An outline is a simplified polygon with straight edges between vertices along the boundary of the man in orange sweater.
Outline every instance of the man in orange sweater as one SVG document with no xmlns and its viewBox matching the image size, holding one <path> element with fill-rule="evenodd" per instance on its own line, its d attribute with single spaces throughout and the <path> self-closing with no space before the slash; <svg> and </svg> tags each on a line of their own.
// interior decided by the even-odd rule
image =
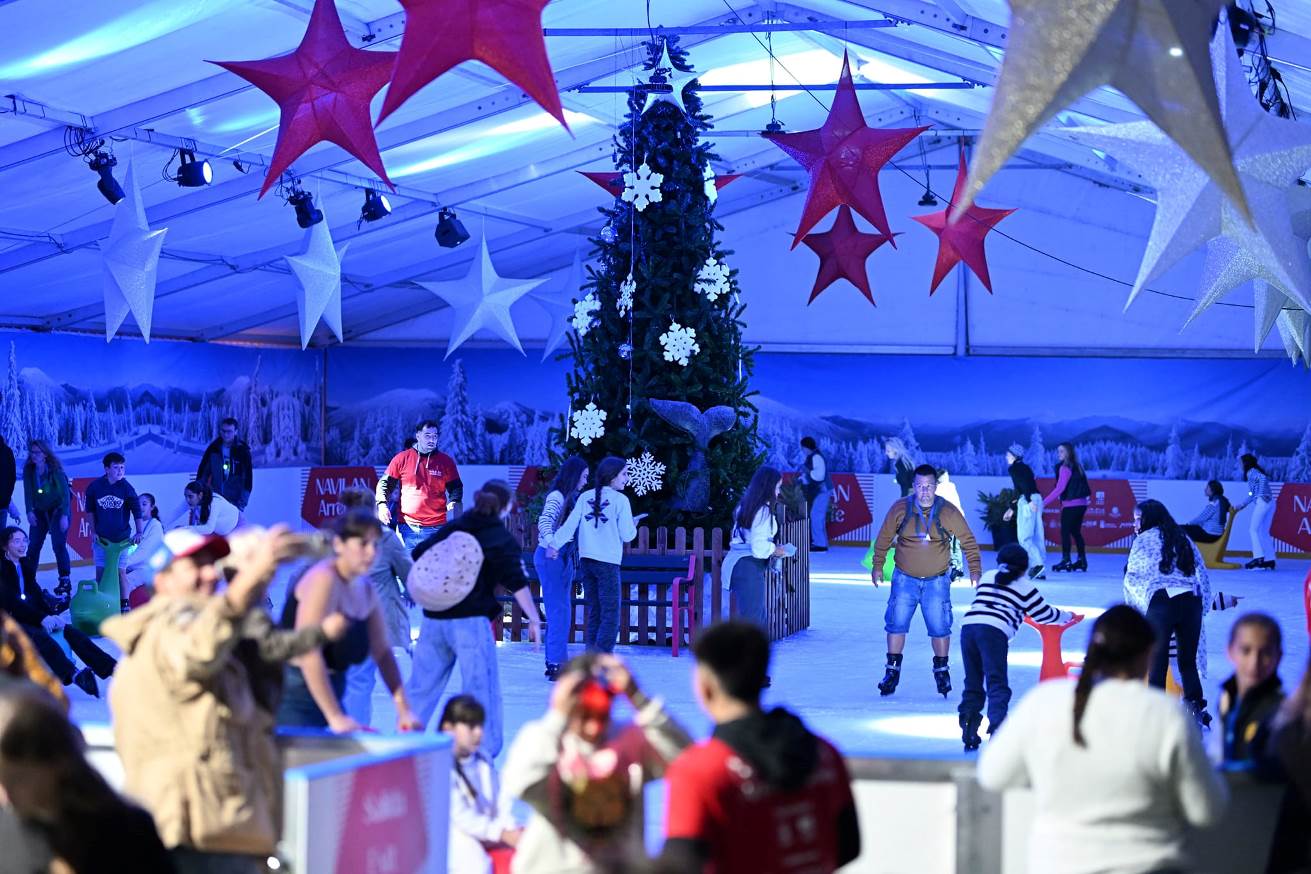
<svg viewBox="0 0 1311 874">
<path fill-rule="evenodd" d="M 938 692 L 945 697 L 951 690 L 948 659 L 952 618 L 950 569 L 953 538 L 959 542 L 966 557 L 971 582 L 977 586 L 981 573 L 981 558 L 976 540 L 961 512 L 936 494 L 938 479 L 937 471 L 929 464 L 915 468 L 912 495 L 897 500 L 890 508 L 875 539 L 872 578 L 875 587 L 881 586 L 884 560 L 888 550 L 895 546 L 895 566 L 885 618 L 888 651 L 885 676 L 878 686 L 882 695 L 892 695 L 899 681 L 906 635 L 917 607 L 922 614 L 933 647 L 933 672 Z"/>
</svg>

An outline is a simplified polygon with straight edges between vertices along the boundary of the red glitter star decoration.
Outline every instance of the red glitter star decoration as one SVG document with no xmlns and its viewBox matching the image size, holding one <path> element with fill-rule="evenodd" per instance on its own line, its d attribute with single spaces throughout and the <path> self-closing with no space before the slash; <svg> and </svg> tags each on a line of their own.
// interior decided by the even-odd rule
<svg viewBox="0 0 1311 874">
<path fill-rule="evenodd" d="M 617 197 L 621 195 L 624 188 L 622 172 L 612 171 L 576 171 L 607 191 L 613 196 Z M 721 189 L 742 176 L 742 174 L 728 174 L 715 176 L 716 191 Z"/>
<path fill-rule="evenodd" d="M 546 51 L 540 14 L 550 0 L 400 0 L 406 16 L 399 56 L 378 122 L 383 121 L 415 93 L 451 69 L 468 60 L 479 60 L 513 83 L 568 129 L 551 66 Z"/>
<path fill-rule="evenodd" d="M 820 266 L 808 303 L 812 303 L 822 292 L 839 279 L 847 279 L 873 304 L 875 305 L 865 265 L 869 256 L 887 242 L 893 242 L 892 235 L 862 233 L 856 226 L 850 208 L 842 204 L 831 228 L 827 232 L 809 234 L 802 241 L 820 257 Z"/>
<path fill-rule="evenodd" d="M 810 173 L 810 183 L 800 223 L 792 245 L 794 249 L 814 226 L 835 207 L 844 204 L 852 207 L 895 245 L 882 202 L 878 178 L 880 169 L 920 133 L 928 128 L 885 129 L 869 128 L 866 124 L 855 92 L 847 57 L 844 52 L 842 71 L 828 117 L 821 128 L 797 133 L 767 133 L 763 135 L 801 164 Z"/>
<path fill-rule="evenodd" d="M 260 193 L 261 198 L 292 163 L 314 145 L 325 140 L 342 147 L 391 186 L 379 153 L 370 115 L 370 101 L 389 79 L 397 56 L 395 52 L 365 51 L 349 45 L 333 0 L 316 0 L 305 34 L 295 52 L 263 60 L 240 62 L 211 62 L 233 72 L 273 98 L 280 105 L 281 115 L 278 137 L 268 172 Z"/>
<path fill-rule="evenodd" d="M 951 205 L 961 201 L 968 176 L 963 146 L 960 151 L 958 173 L 948 210 L 911 217 L 939 236 L 939 248 L 930 293 L 932 295 L 946 275 L 961 261 L 975 274 L 990 294 L 992 289 L 984 244 L 986 235 L 1001 221 L 1015 211 L 1014 209 L 990 209 L 972 205 L 955 221 L 948 222 Z"/>
</svg>

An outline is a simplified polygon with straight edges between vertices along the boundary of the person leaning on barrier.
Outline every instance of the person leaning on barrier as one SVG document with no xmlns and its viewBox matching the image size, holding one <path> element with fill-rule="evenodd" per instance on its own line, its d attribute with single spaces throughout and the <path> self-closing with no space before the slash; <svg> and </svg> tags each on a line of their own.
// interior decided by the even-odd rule
<svg viewBox="0 0 1311 874">
<path fill-rule="evenodd" d="M 236 570 L 225 590 L 216 594 L 220 573 L 216 564 L 233 550 L 225 538 L 182 530 L 169 532 L 156 556 L 155 597 L 143 607 L 105 621 L 101 631 L 123 649 L 110 697 L 116 747 L 124 765 L 126 793 L 142 802 L 153 816 L 165 846 L 170 848 L 179 872 L 260 872 L 263 859 L 274 853 L 279 831 L 280 762 L 270 717 L 253 693 L 251 672 L 239 651 L 248 614 L 259 606 L 278 565 L 314 548 L 313 539 L 293 535 L 280 525 L 266 532 L 243 536 L 229 562 Z"/>
</svg>

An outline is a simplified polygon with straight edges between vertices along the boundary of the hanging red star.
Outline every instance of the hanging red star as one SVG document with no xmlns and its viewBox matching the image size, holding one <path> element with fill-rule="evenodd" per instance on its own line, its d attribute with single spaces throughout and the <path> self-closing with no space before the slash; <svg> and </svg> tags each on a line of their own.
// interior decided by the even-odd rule
<svg viewBox="0 0 1311 874">
<path fill-rule="evenodd" d="M 809 234 L 802 241 L 820 257 L 820 266 L 808 303 L 812 303 L 824 290 L 839 279 L 848 279 L 873 305 L 874 302 L 866 268 L 866 261 L 870 255 L 884 244 L 892 241 L 892 235 L 862 233 L 856 226 L 849 206 L 842 205 L 831 228 L 827 232 Z"/>
<path fill-rule="evenodd" d="M 810 173 L 810 183 L 800 223 L 792 245 L 793 249 L 823 217 L 840 204 L 850 205 L 895 245 L 882 203 L 878 178 L 881 168 L 927 127 L 900 129 L 876 129 L 866 125 L 854 88 L 847 57 L 844 53 L 841 76 L 827 119 L 820 129 L 795 133 L 767 133 L 763 135 L 800 163 Z"/>
<path fill-rule="evenodd" d="M 305 34 L 295 52 L 263 60 L 240 62 L 212 62 L 245 79 L 271 97 L 280 105 L 281 115 L 278 137 L 268 172 L 260 193 L 261 198 L 292 163 L 314 145 L 325 140 L 342 147 L 391 186 L 379 153 L 370 116 L 370 101 L 389 79 L 396 59 L 396 52 L 366 51 L 349 45 L 333 0 L 316 0 Z"/>
<path fill-rule="evenodd" d="M 975 273 L 990 294 L 992 289 L 984 244 L 985 237 L 998 223 L 1015 211 L 1014 209 L 990 209 L 971 205 L 956 221 L 948 222 L 951 205 L 961 200 L 968 176 L 963 146 L 960 151 L 958 174 L 948 209 L 938 212 L 911 217 L 939 236 L 939 247 L 930 294 L 934 293 L 945 276 L 961 261 Z"/>
<path fill-rule="evenodd" d="M 479 60 L 513 83 L 568 129 L 546 48 L 540 14 L 550 0 L 400 0 L 406 16 L 399 56 L 378 122 L 383 121 L 415 93 L 457 65 L 469 60 Z"/>
<path fill-rule="evenodd" d="M 615 171 L 576 171 L 607 191 L 613 196 L 617 197 L 621 195 L 624 187 L 623 182 L 623 173 Z M 742 174 L 729 174 L 715 177 L 716 191 L 721 189 L 742 176 Z"/>
</svg>

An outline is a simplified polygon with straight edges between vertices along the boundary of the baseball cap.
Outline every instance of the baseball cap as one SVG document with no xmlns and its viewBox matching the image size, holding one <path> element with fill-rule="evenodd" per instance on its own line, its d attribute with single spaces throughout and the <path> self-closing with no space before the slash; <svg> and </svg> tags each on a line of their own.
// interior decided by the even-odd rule
<svg viewBox="0 0 1311 874">
<path fill-rule="evenodd" d="M 156 571 L 160 571 L 169 565 L 174 559 L 191 556 L 204 551 L 216 559 L 226 556 L 230 553 L 230 545 L 225 537 L 214 534 L 203 534 L 189 528 L 178 528 L 165 533 L 162 544 L 149 559 L 149 566 Z"/>
</svg>

